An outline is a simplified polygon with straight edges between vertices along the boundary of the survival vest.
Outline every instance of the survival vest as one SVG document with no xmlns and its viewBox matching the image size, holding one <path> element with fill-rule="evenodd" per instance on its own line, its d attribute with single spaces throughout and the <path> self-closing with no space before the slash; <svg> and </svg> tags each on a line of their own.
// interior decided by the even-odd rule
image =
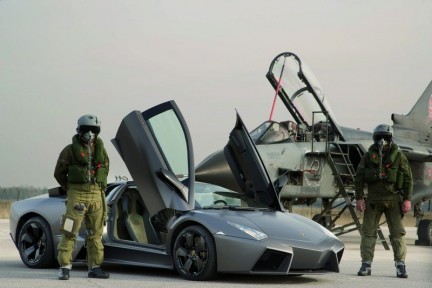
<svg viewBox="0 0 432 288">
<path fill-rule="evenodd" d="M 87 148 L 82 145 L 77 134 L 72 139 L 72 155 L 73 155 L 71 163 L 68 168 L 68 183 L 80 184 L 92 182 L 93 183 L 98 183 L 105 187 L 107 185 L 108 167 L 105 167 L 105 161 L 104 146 L 102 140 L 98 138 L 94 147 L 93 157 L 91 165 L 91 169 L 90 174 L 91 179 L 88 179 L 88 159 Z"/>
<path fill-rule="evenodd" d="M 400 152 L 396 144 L 392 144 L 389 151 L 382 156 L 382 160 L 381 171 L 380 170 L 380 158 L 378 149 L 377 145 L 372 145 L 367 152 L 364 171 L 364 178 L 366 183 L 373 183 L 379 181 L 384 181 L 388 183 L 394 183 L 396 190 L 403 189 L 403 176 L 402 172 L 400 168 Z"/>
</svg>

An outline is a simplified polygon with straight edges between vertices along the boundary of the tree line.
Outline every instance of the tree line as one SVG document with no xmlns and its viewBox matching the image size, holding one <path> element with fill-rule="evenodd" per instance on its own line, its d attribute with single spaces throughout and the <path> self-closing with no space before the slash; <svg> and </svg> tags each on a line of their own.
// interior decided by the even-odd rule
<svg viewBox="0 0 432 288">
<path fill-rule="evenodd" d="M 2 187 L 0 185 L 0 200 L 7 201 L 16 201 L 40 195 L 48 192 L 48 188 L 44 187 L 44 188 L 29 186 Z"/>
</svg>

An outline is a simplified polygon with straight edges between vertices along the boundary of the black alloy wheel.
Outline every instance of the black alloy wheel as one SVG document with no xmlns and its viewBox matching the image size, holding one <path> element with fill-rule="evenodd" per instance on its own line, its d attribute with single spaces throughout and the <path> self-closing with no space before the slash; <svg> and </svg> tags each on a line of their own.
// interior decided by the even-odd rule
<svg viewBox="0 0 432 288">
<path fill-rule="evenodd" d="M 184 228 L 178 235 L 174 244 L 173 257 L 174 265 L 179 274 L 186 279 L 195 281 L 200 280 L 208 280 L 216 276 L 216 251 L 213 237 L 211 235 L 207 230 L 200 226 L 195 225 Z"/>
<path fill-rule="evenodd" d="M 50 228 L 47 222 L 41 217 L 33 217 L 26 221 L 20 230 L 17 244 L 20 256 L 25 265 L 31 268 L 47 268 L 55 266 L 53 241 Z"/>
</svg>

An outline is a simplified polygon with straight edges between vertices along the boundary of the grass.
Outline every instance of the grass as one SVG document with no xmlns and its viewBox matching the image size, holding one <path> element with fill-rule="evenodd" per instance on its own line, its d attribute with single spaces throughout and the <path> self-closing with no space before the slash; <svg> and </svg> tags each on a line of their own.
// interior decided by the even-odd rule
<svg viewBox="0 0 432 288">
<path fill-rule="evenodd" d="M 9 218 L 9 214 L 10 206 L 12 202 L 11 201 L 7 201 L 1 200 L 0 203 L 0 219 L 7 219 Z"/>
</svg>

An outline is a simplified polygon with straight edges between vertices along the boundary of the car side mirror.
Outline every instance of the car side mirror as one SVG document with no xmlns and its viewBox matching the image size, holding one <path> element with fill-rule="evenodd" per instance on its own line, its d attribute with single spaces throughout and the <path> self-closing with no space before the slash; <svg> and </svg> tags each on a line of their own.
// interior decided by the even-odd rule
<svg viewBox="0 0 432 288">
<path fill-rule="evenodd" d="M 162 179 L 173 187 L 174 187 L 177 192 L 183 197 L 186 202 L 188 198 L 188 187 L 183 184 L 170 170 L 165 169 L 161 169 L 160 171 L 160 175 L 163 175 Z"/>
</svg>

